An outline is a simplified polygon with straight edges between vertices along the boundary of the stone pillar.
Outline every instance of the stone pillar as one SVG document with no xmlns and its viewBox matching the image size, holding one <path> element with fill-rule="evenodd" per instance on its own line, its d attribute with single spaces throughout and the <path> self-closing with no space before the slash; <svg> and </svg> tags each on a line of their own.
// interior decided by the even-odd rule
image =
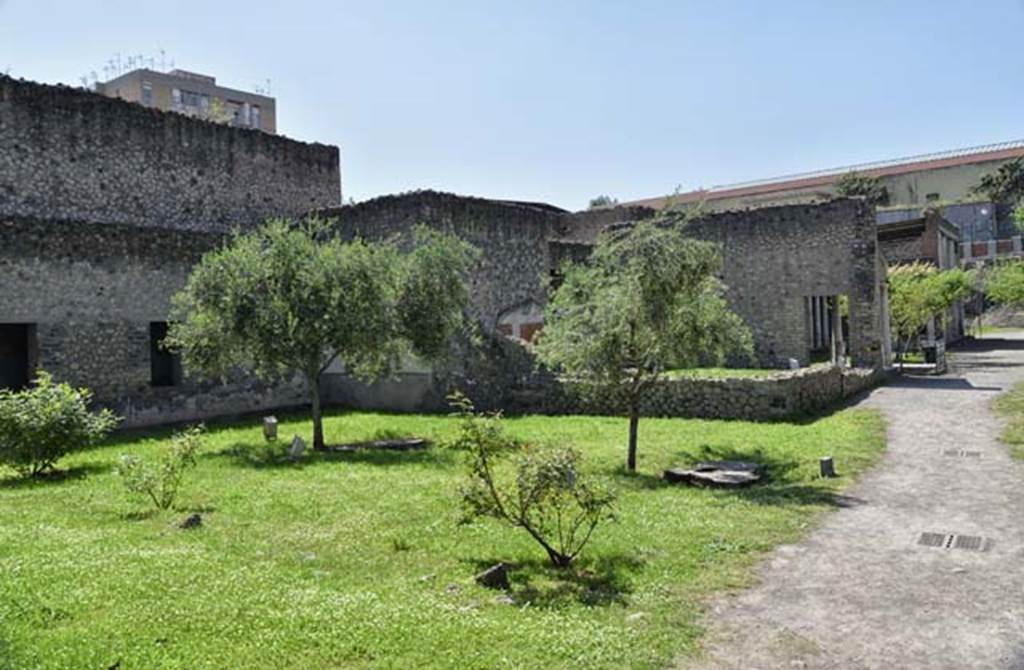
<svg viewBox="0 0 1024 670">
<path fill-rule="evenodd" d="M 840 312 L 840 303 L 839 296 L 831 296 L 829 299 L 831 310 L 831 360 L 841 368 L 845 366 L 845 349 L 842 331 L 842 322 Z"/>
</svg>

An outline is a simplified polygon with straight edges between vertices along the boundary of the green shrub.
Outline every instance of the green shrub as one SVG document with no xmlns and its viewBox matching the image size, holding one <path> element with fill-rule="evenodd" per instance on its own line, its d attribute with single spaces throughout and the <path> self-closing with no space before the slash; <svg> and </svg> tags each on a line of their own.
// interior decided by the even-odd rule
<svg viewBox="0 0 1024 670">
<path fill-rule="evenodd" d="M 471 404 L 462 396 L 456 395 L 451 400 L 462 419 L 458 436 L 454 444 L 467 451 L 470 457 L 469 476 L 461 491 L 465 522 L 481 517 L 492 517 L 524 530 L 544 549 L 553 565 L 566 568 L 581 553 L 600 524 L 613 518 L 612 509 L 615 497 L 610 490 L 590 480 L 580 469 L 580 452 L 570 448 L 552 448 L 518 444 L 503 433 L 499 415 L 481 415 L 474 412 Z M 515 454 L 513 467 L 505 467 L 499 461 L 504 454 Z"/>
<path fill-rule="evenodd" d="M 12 467 L 23 476 L 36 476 L 51 470 L 59 459 L 69 453 L 91 446 L 108 434 L 115 426 L 118 420 L 109 410 L 90 412 L 88 408 L 92 398 L 92 392 L 85 388 L 76 389 L 66 383 L 54 383 L 51 374 L 40 370 L 31 387 L 20 391 L 0 390 L 0 463 Z"/>
<path fill-rule="evenodd" d="M 131 455 L 122 455 L 117 472 L 129 493 L 149 498 L 158 509 L 165 510 L 170 508 L 176 498 L 187 469 L 195 466 L 203 432 L 203 425 L 196 425 L 174 435 L 171 447 L 153 463 Z"/>
</svg>

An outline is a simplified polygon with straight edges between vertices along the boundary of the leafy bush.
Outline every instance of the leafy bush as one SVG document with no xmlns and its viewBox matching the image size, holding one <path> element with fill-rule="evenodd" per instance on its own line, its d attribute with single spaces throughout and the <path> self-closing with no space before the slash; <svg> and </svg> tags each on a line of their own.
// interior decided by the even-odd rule
<svg viewBox="0 0 1024 670">
<path fill-rule="evenodd" d="M 602 485 L 590 481 L 580 468 L 581 454 L 572 448 L 543 448 L 532 445 L 520 445 L 505 435 L 500 424 L 500 415 L 483 415 L 475 413 L 471 404 L 462 396 L 453 396 L 452 403 L 463 420 L 454 445 L 467 450 L 470 457 L 469 476 L 461 491 L 466 522 L 482 517 L 492 517 L 524 530 L 544 549 L 553 565 L 565 568 L 581 553 L 599 524 L 612 519 L 613 493 Z M 498 462 L 503 454 L 515 453 L 514 467 L 509 468 Z"/>
<path fill-rule="evenodd" d="M 51 374 L 41 370 L 30 388 L 20 391 L 0 390 L 0 463 L 12 467 L 23 476 L 37 476 L 53 468 L 57 461 L 66 454 L 89 447 L 101 439 L 115 427 L 118 420 L 108 409 L 93 413 L 88 408 L 92 398 L 92 392 L 85 388 L 76 389 L 66 383 L 54 383 Z"/>
<path fill-rule="evenodd" d="M 166 510 L 173 504 L 181 485 L 186 469 L 196 466 L 196 456 L 200 448 L 203 429 L 203 425 L 196 425 L 174 435 L 170 449 L 161 455 L 155 464 L 151 463 L 132 455 L 122 455 L 117 472 L 122 479 L 127 490 L 133 494 L 148 497 L 158 509 Z"/>
</svg>

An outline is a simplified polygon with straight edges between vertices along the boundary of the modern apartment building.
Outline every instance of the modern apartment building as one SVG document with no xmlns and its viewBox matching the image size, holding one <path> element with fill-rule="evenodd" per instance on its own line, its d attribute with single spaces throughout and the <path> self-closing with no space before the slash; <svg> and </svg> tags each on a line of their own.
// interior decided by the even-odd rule
<svg viewBox="0 0 1024 670">
<path fill-rule="evenodd" d="M 215 77 L 176 69 L 165 73 L 147 69 L 136 69 L 108 81 L 97 83 L 96 91 L 107 96 L 126 100 L 165 111 L 172 111 L 240 127 L 255 128 L 271 134 L 276 133 L 276 103 L 274 98 L 217 85 Z"/>
</svg>

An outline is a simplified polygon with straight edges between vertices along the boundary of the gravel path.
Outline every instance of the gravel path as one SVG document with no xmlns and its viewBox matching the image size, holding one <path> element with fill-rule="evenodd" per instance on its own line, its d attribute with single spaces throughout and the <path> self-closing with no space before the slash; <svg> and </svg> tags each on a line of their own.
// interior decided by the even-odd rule
<svg viewBox="0 0 1024 670">
<path fill-rule="evenodd" d="M 992 397 L 1024 377 L 1024 334 L 981 341 L 954 353 L 954 372 L 941 378 L 900 379 L 871 393 L 859 406 L 881 408 L 888 422 L 888 449 L 881 463 L 848 492 L 849 500 L 803 542 L 777 548 L 760 569 L 758 586 L 714 603 L 708 616 L 707 655 L 683 667 L 718 669 L 828 668 L 838 670 L 871 669 L 1024 669 L 1024 463 L 1012 460 L 998 439 L 1000 424 L 990 411 Z M 918 541 L 924 532 L 982 537 L 992 542 L 987 551 L 923 546 Z M 947 456 L 947 449 L 979 452 L 968 456 Z"/>
</svg>

